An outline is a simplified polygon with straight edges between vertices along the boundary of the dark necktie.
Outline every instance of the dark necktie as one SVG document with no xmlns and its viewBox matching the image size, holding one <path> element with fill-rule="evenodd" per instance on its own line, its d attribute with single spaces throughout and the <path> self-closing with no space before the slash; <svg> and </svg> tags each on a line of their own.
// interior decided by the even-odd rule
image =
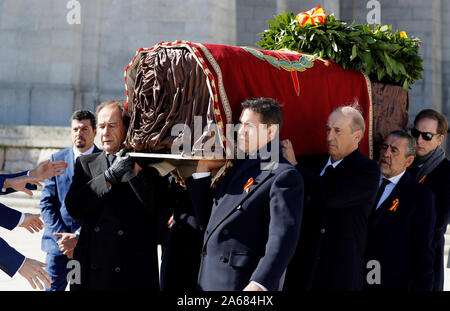
<svg viewBox="0 0 450 311">
<path fill-rule="evenodd" d="M 109 166 L 111 166 L 116 158 L 116 155 L 114 154 L 107 154 L 107 157 L 109 162 Z"/>
<path fill-rule="evenodd" d="M 387 185 L 391 183 L 388 179 L 384 178 L 382 179 L 382 183 L 378 191 L 377 196 L 375 202 L 375 209 L 381 197 L 384 192 L 385 189 Z"/>
<path fill-rule="evenodd" d="M 324 175 L 323 173 L 322 177 L 329 176 L 331 175 L 334 170 L 334 169 L 333 165 L 328 165 L 325 170 Z"/>
</svg>

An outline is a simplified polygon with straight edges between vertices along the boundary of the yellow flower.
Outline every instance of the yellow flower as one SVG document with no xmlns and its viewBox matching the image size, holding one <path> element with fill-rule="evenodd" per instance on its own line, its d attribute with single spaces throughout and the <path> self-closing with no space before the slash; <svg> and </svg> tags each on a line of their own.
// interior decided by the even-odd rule
<svg viewBox="0 0 450 311">
<path fill-rule="evenodd" d="M 405 31 L 400 31 L 402 32 L 399 32 L 400 37 L 404 38 L 408 38 L 408 37 Z"/>
</svg>

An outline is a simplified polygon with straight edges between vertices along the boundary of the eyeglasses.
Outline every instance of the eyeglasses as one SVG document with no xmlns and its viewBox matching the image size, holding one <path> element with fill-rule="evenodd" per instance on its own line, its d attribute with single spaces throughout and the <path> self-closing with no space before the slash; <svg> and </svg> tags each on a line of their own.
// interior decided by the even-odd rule
<svg viewBox="0 0 450 311">
<path fill-rule="evenodd" d="M 420 135 L 426 141 L 431 141 L 433 137 L 433 136 L 442 135 L 438 133 L 436 134 L 426 132 L 422 132 L 416 129 L 417 128 L 412 128 L 411 131 L 411 135 L 415 138 L 417 139 Z"/>
</svg>

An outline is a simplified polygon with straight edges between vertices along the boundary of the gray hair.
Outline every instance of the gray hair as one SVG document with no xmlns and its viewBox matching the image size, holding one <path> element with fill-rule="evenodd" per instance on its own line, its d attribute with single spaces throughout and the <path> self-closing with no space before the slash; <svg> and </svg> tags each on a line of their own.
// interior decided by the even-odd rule
<svg viewBox="0 0 450 311">
<path fill-rule="evenodd" d="M 410 156 L 415 156 L 417 147 L 416 140 L 410 135 L 406 132 L 402 130 L 396 130 L 391 132 L 390 132 L 388 136 L 393 136 L 406 139 L 408 140 L 408 145 L 405 154 L 405 158 L 409 157 Z"/>
<path fill-rule="evenodd" d="M 342 106 L 337 108 L 333 110 L 333 114 L 335 112 L 339 112 L 345 115 L 349 115 L 351 117 L 350 128 L 352 132 L 353 133 L 358 130 L 362 130 L 362 137 L 364 136 L 365 130 L 365 121 L 359 108 L 358 102 L 355 102 L 355 104 L 351 106 Z"/>
</svg>

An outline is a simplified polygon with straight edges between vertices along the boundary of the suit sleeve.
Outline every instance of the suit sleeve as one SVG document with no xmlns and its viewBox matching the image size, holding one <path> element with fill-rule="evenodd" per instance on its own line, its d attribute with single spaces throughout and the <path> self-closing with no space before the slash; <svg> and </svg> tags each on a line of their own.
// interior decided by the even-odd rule
<svg viewBox="0 0 450 311">
<path fill-rule="evenodd" d="M 296 165 L 304 178 L 310 196 L 324 206 L 328 208 L 334 208 L 360 206 L 362 202 L 368 202 L 367 206 L 372 206 L 376 196 L 380 176 L 380 172 L 378 167 L 374 162 L 366 165 L 355 166 L 352 170 L 348 170 L 348 176 L 341 176 L 337 174 L 322 177 L 306 168 L 300 165 Z"/>
<path fill-rule="evenodd" d="M 270 214 L 269 235 L 267 244 L 265 254 L 260 260 L 257 267 L 250 279 L 264 286 L 269 290 L 277 290 L 279 286 L 278 282 L 286 269 L 296 249 L 298 241 L 303 211 L 303 201 L 304 191 L 303 180 L 299 173 L 292 168 L 283 172 L 276 178 L 271 187 L 270 194 Z"/>
<path fill-rule="evenodd" d="M 103 174 L 93 177 L 89 174 L 89 168 L 87 162 L 81 162 L 81 157 L 78 157 L 75 165 L 72 183 L 66 196 L 65 201 L 66 208 L 71 217 L 77 220 L 83 219 L 98 209 L 98 201 L 103 199 L 107 194 L 109 190 L 106 184 L 106 180 Z"/>
<path fill-rule="evenodd" d="M 25 259 L 25 257 L 9 245 L 4 240 L 0 238 L 0 269 L 4 271 L 8 276 L 13 277 L 19 269 L 23 263 Z"/>
<path fill-rule="evenodd" d="M 70 228 L 67 228 L 62 219 L 60 211 L 61 205 L 58 196 L 57 186 L 55 177 L 53 177 L 45 180 L 44 186 L 42 192 L 40 204 L 41 215 L 46 227 L 52 232 L 71 232 Z M 50 161 L 54 161 L 53 155 Z"/>
<path fill-rule="evenodd" d="M 200 230 L 204 230 L 207 226 L 209 221 L 213 204 L 213 191 L 211 188 L 211 176 L 197 179 L 190 177 L 186 180 L 186 186 L 194 208 L 195 213 L 195 217 L 200 227 Z"/>
<path fill-rule="evenodd" d="M 434 203 L 434 196 L 431 191 L 422 186 L 421 189 L 417 189 L 417 192 L 421 194 L 417 196 L 418 202 L 413 221 L 411 241 L 412 249 L 411 255 L 413 264 L 412 268 L 413 272 L 413 277 L 411 289 L 414 291 L 432 291 L 434 282 L 433 284 L 434 271 L 433 267 L 434 259 L 434 248 L 432 244 L 434 233 L 434 228 L 436 215 L 433 207 Z"/>
<path fill-rule="evenodd" d="M 19 222 L 19 221 L 21 217 L 22 213 L 16 210 L 10 208 L 0 203 L 0 226 L 6 229 L 11 230 L 15 228 Z"/>
<path fill-rule="evenodd" d="M 1 191 L 2 188 L 3 190 L 4 183 L 7 178 L 13 178 L 21 176 L 26 175 L 28 171 L 23 171 L 25 172 L 22 172 L 14 174 L 1 174 L 0 177 L 0 195 L 5 195 L 11 193 L 16 192 L 16 190 L 9 188 L 5 189 L 5 192 Z M 36 190 L 37 188 L 37 186 L 31 184 L 27 184 L 26 187 L 27 189 L 32 190 Z"/>
</svg>

